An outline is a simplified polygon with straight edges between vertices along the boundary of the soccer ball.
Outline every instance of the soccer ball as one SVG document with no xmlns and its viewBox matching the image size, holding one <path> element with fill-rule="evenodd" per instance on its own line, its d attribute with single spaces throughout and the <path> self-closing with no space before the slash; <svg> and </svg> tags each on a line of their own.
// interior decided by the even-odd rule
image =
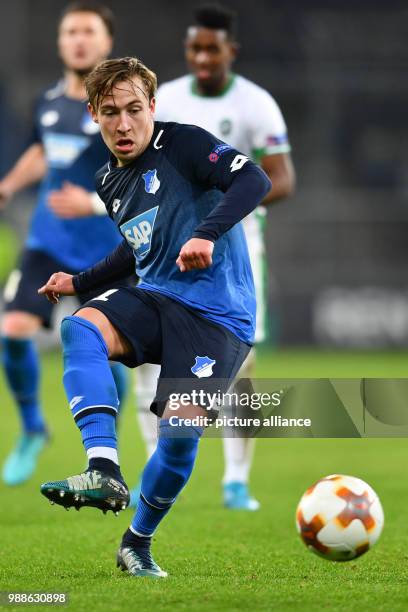
<svg viewBox="0 0 408 612">
<path fill-rule="evenodd" d="M 354 477 L 342 475 L 330 475 L 318 481 L 305 492 L 300 501 L 296 513 L 296 523 L 299 534 L 305 544 L 310 550 L 326 559 L 336 561 L 347 561 L 360 556 L 369 550 L 376 542 L 381 534 L 384 522 L 383 510 L 379 498 L 373 489 L 362 480 Z"/>
</svg>

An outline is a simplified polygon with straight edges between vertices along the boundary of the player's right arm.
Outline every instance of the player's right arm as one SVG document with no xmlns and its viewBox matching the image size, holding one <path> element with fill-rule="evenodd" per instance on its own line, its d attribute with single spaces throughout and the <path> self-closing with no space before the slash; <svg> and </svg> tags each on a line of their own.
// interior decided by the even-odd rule
<svg viewBox="0 0 408 612">
<path fill-rule="evenodd" d="M 5 177 L 0 182 L 0 208 L 4 208 L 10 198 L 19 191 L 27 187 L 40 181 L 46 173 L 47 167 L 45 156 L 42 144 L 38 142 L 35 142 L 28 147 Z"/>
<path fill-rule="evenodd" d="M 73 295 L 88 292 L 105 286 L 112 282 L 124 279 L 135 272 L 135 258 L 132 249 L 124 239 L 114 250 L 103 259 L 87 270 L 76 275 L 72 275 L 61 272 L 54 273 L 50 278 L 45 285 L 38 290 L 39 295 L 45 295 L 47 299 L 53 303 L 57 303 L 60 295 Z"/>
</svg>

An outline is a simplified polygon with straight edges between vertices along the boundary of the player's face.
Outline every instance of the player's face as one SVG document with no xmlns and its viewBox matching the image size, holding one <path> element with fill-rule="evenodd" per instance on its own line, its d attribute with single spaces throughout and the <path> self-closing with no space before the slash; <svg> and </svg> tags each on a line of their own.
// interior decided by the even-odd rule
<svg viewBox="0 0 408 612">
<path fill-rule="evenodd" d="M 147 147 L 153 134 L 154 124 L 155 99 L 153 98 L 149 101 L 146 91 L 141 79 L 136 77 L 130 82 L 121 82 L 114 87 L 111 93 L 103 98 L 96 112 L 91 106 L 89 107 L 92 117 L 100 126 L 102 136 L 105 143 L 118 161 L 118 166 L 123 166 L 133 161 L 136 157 L 140 156 Z"/>
<path fill-rule="evenodd" d="M 235 44 L 229 40 L 224 30 L 215 30 L 198 27 L 190 27 L 187 33 L 187 37 L 185 43 L 185 54 L 187 63 L 190 70 L 196 78 L 200 88 L 204 91 L 217 93 L 225 84 L 232 63 L 236 56 L 237 48 Z"/>
<path fill-rule="evenodd" d="M 112 46 L 112 40 L 108 32 L 105 24 L 99 15 L 91 12 L 74 12 L 66 15 L 61 22 L 59 30 L 58 43 L 59 54 L 66 68 L 80 74 L 86 74 L 89 72 L 110 53 Z"/>
</svg>

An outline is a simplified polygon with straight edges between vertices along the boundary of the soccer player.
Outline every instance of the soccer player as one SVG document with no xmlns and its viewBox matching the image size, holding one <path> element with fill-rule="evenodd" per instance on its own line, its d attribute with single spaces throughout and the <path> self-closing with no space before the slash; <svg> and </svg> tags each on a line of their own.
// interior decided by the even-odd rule
<svg viewBox="0 0 408 612">
<path fill-rule="evenodd" d="M 207 412 L 204 400 L 194 401 L 194 395 L 205 389 L 226 391 L 250 350 L 255 330 L 255 295 L 246 242 L 239 221 L 255 208 L 272 186 L 264 173 L 244 155 L 200 128 L 174 123 L 154 122 L 156 76 L 135 57 L 104 61 L 86 79 L 92 117 L 99 123 L 102 135 L 112 154 L 110 160 L 96 175 L 97 191 L 124 237 L 123 242 L 104 260 L 78 275 L 55 273 L 39 291 L 53 301 L 64 295 L 95 289 L 107 280 L 119 280 L 135 268 L 141 283 L 136 287 L 109 290 L 86 304 L 74 315 L 64 319 L 61 330 L 64 353 L 64 385 L 74 418 L 80 430 L 89 461 L 88 470 L 82 474 L 42 485 L 41 491 L 49 499 L 66 507 L 87 505 L 118 512 L 129 503 L 129 492 L 121 474 L 116 445 L 115 421 L 117 397 L 108 364 L 109 357 L 132 367 L 148 362 L 161 365 L 159 383 L 152 409 L 160 418 L 158 445 L 143 471 L 140 497 L 135 515 L 122 540 L 117 559 L 118 565 L 132 575 L 162 577 L 166 575 L 152 559 L 150 549 L 151 535 L 172 506 L 191 473 Z"/>
<path fill-rule="evenodd" d="M 156 104 L 156 118 L 165 121 L 175 121 L 192 124 L 202 127 L 246 154 L 262 167 L 272 181 L 273 188 L 265 197 L 262 204 L 269 205 L 291 194 L 294 188 L 295 177 L 291 159 L 286 126 L 279 107 L 269 93 L 244 77 L 230 72 L 238 50 L 236 39 L 236 17 L 234 13 L 218 4 L 203 5 L 196 10 L 194 23 L 188 28 L 185 41 L 185 56 L 191 74 L 161 85 L 158 90 Z M 242 437 L 232 430 L 226 433 L 224 440 L 225 469 L 223 480 L 224 505 L 232 509 L 257 510 L 260 504 L 249 494 L 248 481 L 254 446 L 254 439 Z M 263 237 L 265 210 L 262 206 L 246 218 L 243 223 L 250 255 L 257 297 L 257 324 L 255 342 L 265 341 L 266 333 L 265 249 Z M 145 365 L 137 371 L 136 397 L 140 424 L 149 456 L 154 448 L 157 429 L 156 420 L 147 414 L 148 404 L 154 392 L 154 382 L 158 377 L 157 366 Z M 253 348 L 237 377 L 247 379 L 253 375 L 255 352 Z M 138 487 L 131 492 L 131 504 L 136 504 Z"/>
<path fill-rule="evenodd" d="M 33 136 L 31 144 L 8 174 L 0 182 L 0 205 L 4 206 L 14 194 L 29 185 L 41 180 L 38 200 L 18 269 L 11 274 L 5 290 L 5 312 L 1 324 L 4 369 L 7 381 L 21 416 L 22 433 L 15 447 L 4 464 L 2 476 L 7 485 L 17 485 L 27 480 L 35 469 L 38 456 L 47 442 L 48 433 L 39 397 L 39 359 L 33 339 L 41 326 L 50 328 L 53 305 L 37 295 L 38 286 L 44 283 L 56 268 L 69 271 L 78 271 L 98 261 L 120 242 L 120 235 L 115 226 L 106 214 L 106 209 L 94 190 L 94 174 L 107 160 L 109 153 L 96 126 L 88 114 L 84 78 L 94 66 L 108 55 L 112 48 L 113 16 L 109 9 L 91 2 L 81 1 L 68 5 L 61 16 L 58 32 L 58 48 L 65 70 L 64 78 L 40 97 L 35 107 Z M 126 382 L 125 367 L 115 363 L 114 376 L 122 396 Z"/>
</svg>

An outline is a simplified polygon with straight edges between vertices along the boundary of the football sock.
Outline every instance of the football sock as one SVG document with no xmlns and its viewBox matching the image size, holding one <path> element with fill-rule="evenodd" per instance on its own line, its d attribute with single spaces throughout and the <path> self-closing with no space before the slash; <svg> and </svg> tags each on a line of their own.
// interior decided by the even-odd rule
<svg viewBox="0 0 408 612">
<path fill-rule="evenodd" d="M 135 535 L 142 536 L 151 536 L 158 525 L 171 508 L 178 495 L 187 482 L 192 471 L 197 452 L 199 439 L 203 432 L 203 428 L 180 425 L 170 425 L 169 420 L 162 420 L 159 429 L 159 440 L 155 451 L 147 463 L 143 473 L 141 487 L 141 494 L 137 509 L 130 528 Z"/>
<path fill-rule="evenodd" d="M 3 363 L 7 382 L 10 389 L 18 406 L 24 432 L 27 433 L 35 433 L 47 431 L 44 418 L 38 396 L 39 387 L 40 367 L 38 355 L 34 342 L 30 339 L 19 339 L 7 337 L 3 337 L 2 341 L 3 349 Z"/>
<path fill-rule="evenodd" d="M 89 465 L 87 471 L 91 471 L 96 470 L 104 473 L 124 483 L 124 480 L 119 467 L 116 463 L 108 459 L 104 458 L 97 457 L 89 460 Z"/>
<path fill-rule="evenodd" d="M 158 419 L 150 410 L 150 402 L 148 407 L 142 408 L 138 402 L 137 414 L 140 430 L 146 446 L 147 457 L 150 458 L 154 452 L 157 445 L 158 423 Z M 152 395 L 150 399 L 152 399 Z"/>
<path fill-rule="evenodd" d="M 63 380 L 67 397 L 69 402 L 72 414 L 81 433 L 84 446 L 89 459 L 99 457 L 109 459 L 118 465 L 116 429 L 115 422 L 117 413 L 118 399 L 116 386 L 108 360 L 108 350 L 102 335 L 97 327 L 90 322 L 79 317 L 72 316 L 64 318 L 61 327 L 61 334 L 64 358 L 64 375 Z"/>
<path fill-rule="evenodd" d="M 158 430 L 158 419 L 150 410 L 151 403 L 156 391 L 158 377 L 160 373 L 160 366 L 152 364 L 144 364 L 136 369 L 136 383 L 135 392 L 137 411 L 137 415 L 139 426 L 146 448 L 147 457 L 150 458 L 157 446 Z"/>
<path fill-rule="evenodd" d="M 128 547 L 140 549 L 141 548 L 149 549 L 151 545 L 151 536 L 138 536 L 132 532 L 131 528 L 128 528 L 124 534 L 122 538 L 121 547 Z"/>
<path fill-rule="evenodd" d="M 127 395 L 128 383 L 128 375 L 127 368 L 122 363 L 116 362 L 111 362 L 110 365 L 112 373 L 116 386 L 118 397 L 119 402 L 118 409 L 118 414 L 119 414 L 125 401 Z"/>
<path fill-rule="evenodd" d="M 247 483 L 249 478 L 249 474 L 251 466 L 255 442 L 254 438 L 224 438 L 223 442 L 225 462 L 225 470 L 223 479 L 223 483 L 227 484 L 231 482 L 236 482 Z"/>
</svg>

